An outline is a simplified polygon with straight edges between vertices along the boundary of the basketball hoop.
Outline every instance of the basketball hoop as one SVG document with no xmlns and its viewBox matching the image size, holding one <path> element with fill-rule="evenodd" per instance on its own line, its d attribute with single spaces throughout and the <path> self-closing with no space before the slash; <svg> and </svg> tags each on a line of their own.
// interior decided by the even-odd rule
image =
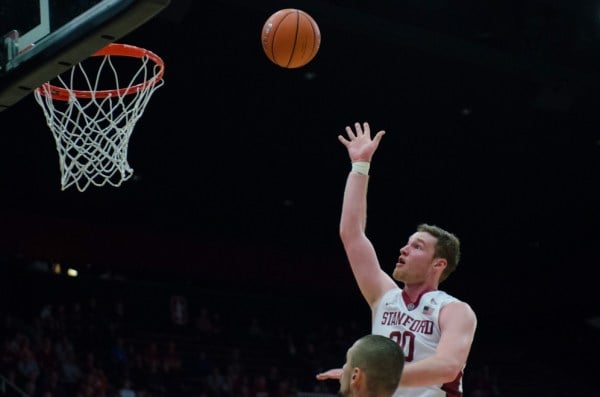
<svg viewBox="0 0 600 397">
<path fill-rule="evenodd" d="M 61 176 L 61 187 L 63 191 L 75 184 L 78 190 L 83 192 L 92 184 L 99 187 L 108 184 L 117 187 L 133 175 L 133 169 L 128 165 L 127 155 L 130 138 L 135 125 L 143 113 L 153 93 L 163 85 L 164 63 L 160 57 L 148 50 L 130 45 L 112 43 L 57 77 L 54 81 L 45 83 L 34 91 L 35 99 L 42 108 L 48 125 L 54 136 L 59 157 Z M 122 83 L 120 77 L 125 76 Z"/>
</svg>

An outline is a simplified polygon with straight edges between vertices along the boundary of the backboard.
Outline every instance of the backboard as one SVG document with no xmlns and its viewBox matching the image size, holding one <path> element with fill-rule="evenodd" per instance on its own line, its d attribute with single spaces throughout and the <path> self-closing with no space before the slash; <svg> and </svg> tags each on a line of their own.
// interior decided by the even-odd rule
<svg viewBox="0 0 600 397">
<path fill-rule="evenodd" d="M 2 0 L 0 7 L 0 112 L 8 108 L 29 94 L 35 89 L 83 60 L 98 50 L 128 34 L 152 18 L 169 5 L 170 0 Z"/>
</svg>

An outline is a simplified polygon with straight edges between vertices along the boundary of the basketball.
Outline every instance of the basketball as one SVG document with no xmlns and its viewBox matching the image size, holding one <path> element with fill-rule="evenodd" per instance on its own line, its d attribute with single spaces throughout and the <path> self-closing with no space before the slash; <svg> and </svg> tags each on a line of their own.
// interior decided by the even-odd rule
<svg viewBox="0 0 600 397">
<path fill-rule="evenodd" d="M 313 59 L 319 50 L 321 39 L 320 29 L 314 19 L 304 11 L 296 9 L 289 8 L 279 10 L 270 16 L 264 24 L 262 29 L 261 40 L 263 49 L 270 61 L 284 68 L 298 68 L 306 65 Z"/>
</svg>

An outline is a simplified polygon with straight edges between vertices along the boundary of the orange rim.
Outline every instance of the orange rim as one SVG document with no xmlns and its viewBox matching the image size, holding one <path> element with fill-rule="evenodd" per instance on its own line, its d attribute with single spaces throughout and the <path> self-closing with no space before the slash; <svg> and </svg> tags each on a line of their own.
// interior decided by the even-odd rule
<svg viewBox="0 0 600 397">
<path fill-rule="evenodd" d="M 164 61 L 157 55 L 151 51 L 135 46 L 124 44 L 112 43 L 90 55 L 92 56 L 119 56 L 135 58 L 140 58 L 147 57 L 159 67 L 158 72 L 150 79 L 141 83 L 125 88 L 119 88 L 111 90 L 100 90 L 96 91 L 82 90 L 71 90 L 53 85 L 47 82 L 37 89 L 40 94 L 45 96 L 45 93 L 49 91 L 52 98 L 56 100 L 67 101 L 71 95 L 81 98 L 105 98 L 111 96 L 122 96 L 136 93 L 151 85 L 154 85 L 162 79 L 164 74 Z"/>
</svg>

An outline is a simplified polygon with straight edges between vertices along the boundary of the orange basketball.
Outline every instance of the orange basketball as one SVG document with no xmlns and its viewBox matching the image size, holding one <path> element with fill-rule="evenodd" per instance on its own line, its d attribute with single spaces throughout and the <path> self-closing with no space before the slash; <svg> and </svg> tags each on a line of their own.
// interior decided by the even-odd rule
<svg viewBox="0 0 600 397">
<path fill-rule="evenodd" d="M 261 40 L 263 49 L 268 58 L 274 63 L 285 68 L 298 68 L 303 66 L 310 62 L 315 56 L 319 50 L 321 39 L 320 31 L 318 25 L 312 17 L 304 11 L 296 9 L 289 8 L 279 10 L 270 16 L 265 23 L 262 29 Z"/>
</svg>

